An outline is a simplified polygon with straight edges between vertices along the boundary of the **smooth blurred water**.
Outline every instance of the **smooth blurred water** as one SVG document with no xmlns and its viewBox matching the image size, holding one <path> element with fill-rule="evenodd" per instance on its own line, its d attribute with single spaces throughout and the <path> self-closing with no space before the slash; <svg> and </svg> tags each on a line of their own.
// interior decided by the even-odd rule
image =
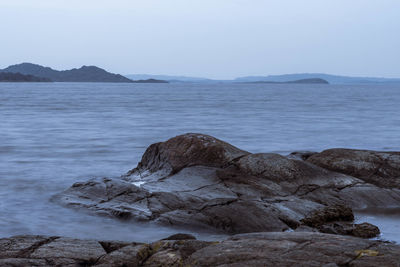
<svg viewBox="0 0 400 267">
<path fill-rule="evenodd" d="M 379 226 L 380 230 L 381 230 L 381 234 L 378 239 L 389 241 L 394 241 L 400 244 L 400 207 L 395 208 L 377 209 L 372 209 L 361 211 L 357 211 L 355 215 L 355 219 L 357 223 L 367 222 Z"/>
<path fill-rule="evenodd" d="M 72 236 L 76 237 L 146 241 L 163 237 L 176 230 L 145 225 L 118 222 L 111 219 L 91 216 L 58 206 L 48 201 L 52 195 L 65 189 L 77 181 L 83 181 L 93 177 L 118 176 L 134 167 L 148 145 L 187 132 L 198 132 L 212 135 L 251 152 L 275 152 L 286 154 L 296 150 L 312 150 L 319 151 L 327 148 L 338 147 L 384 150 L 400 150 L 400 85 L 343 86 L 325 85 L 233 84 L 200 85 L 188 84 L 100 84 L 78 83 L 0 83 L 0 237 L 18 234 L 39 234 Z"/>
</svg>

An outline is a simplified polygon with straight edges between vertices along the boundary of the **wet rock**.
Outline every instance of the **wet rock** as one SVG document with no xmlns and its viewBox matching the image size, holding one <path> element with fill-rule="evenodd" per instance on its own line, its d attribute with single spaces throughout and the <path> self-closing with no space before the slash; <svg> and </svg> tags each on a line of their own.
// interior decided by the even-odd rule
<svg viewBox="0 0 400 267">
<path fill-rule="evenodd" d="M 85 240 L 67 238 L 32 236 L 23 236 L 0 239 L 0 266 L 117 266 L 127 266 L 131 267 L 142 266 L 269 266 L 273 265 L 278 266 L 398 266 L 400 256 L 400 246 L 386 242 L 351 237 L 309 232 L 293 232 L 289 233 L 277 232 L 256 233 L 236 235 L 218 242 L 208 242 L 196 240 L 190 240 L 160 241 L 149 244 L 143 244 L 124 242 Z M 100 243 L 107 243 L 109 247 L 113 247 L 113 251 L 102 250 Z"/>
<path fill-rule="evenodd" d="M 363 238 L 371 238 L 376 237 L 381 233 L 378 227 L 374 225 L 369 223 L 355 224 L 351 222 L 335 221 L 336 222 L 331 222 L 312 228 L 317 230 L 322 233 L 332 234 L 339 235 L 350 235 Z"/>
<path fill-rule="evenodd" d="M 240 170 L 244 173 L 278 182 L 286 182 L 290 183 L 305 179 L 309 179 L 321 177 L 330 174 L 327 171 L 301 161 L 292 160 L 280 155 L 271 153 L 259 153 L 245 156 L 239 159 L 237 163 Z"/>
<path fill-rule="evenodd" d="M 98 258 L 102 256 L 105 252 L 102 246 L 98 241 L 90 240 L 81 240 L 69 238 L 59 238 L 52 240 L 45 244 L 42 244 L 36 248 L 28 255 L 32 258 L 46 259 L 47 261 L 51 262 L 55 265 L 63 265 L 67 263 L 69 264 L 72 260 L 80 264 L 89 264 L 97 262 Z"/>
<path fill-rule="evenodd" d="M 103 241 L 99 241 L 100 244 L 107 253 L 110 253 L 116 250 L 118 250 L 126 246 L 131 245 L 132 245 L 132 243 L 124 242 L 115 242 Z M 140 245 L 140 243 L 138 243 L 134 245 Z"/>
<path fill-rule="evenodd" d="M 298 226 L 295 230 L 295 232 L 320 232 L 315 228 L 304 225 L 302 225 Z"/>
<path fill-rule="evenodd" d="M 351 233 L 354 228 L 354 224 L 347 222 L 332 222 L 322 225 L 319 226 L 315 229 L 318 229 L 319 232 L 331 234 L 342 235 L 351 235 Z"/>
<path fill-rule="evenodd" d="M 398 246 L 381 242 L 342 236 L 317 233 L 293 232 L 295 233 L 266 233 L 246 234 L 235 236 L 229 240 L 207 247 L 192 254 L 187 262 L 194 264 L 191 266 L 269 266 L 273 265 L 278 266 L 395 266 L 399 263 L 398 258 L 400 251 Z M 366 256 L 362 251 L 368 249 L 374 252 L 374 256 Z"/>
<path fill-rule="evenodd" d="M 34 259 L 16 258 L 9 258 L 5 259 L 0 259 L 0 266 L 14 267 L 27 266 L 50 266 L 46 260 L 42 259 Z M 72 266 L 74 265 L 69 265 Z"/>
<path fill-rule="evenodd" d="M 378 227 L 369 223 L 364 223 L 366 222 L 359 224 L 355 224 L 355 226 L 351 233 L 351 235 L 358 237 L 365 238 L 372 238 L 378 236 L 380 233 L 380 231 Z"/>
<path fill-rule="evenodd" d="M 307 229 L 315 229 L 320 232 L 325 233 L 341 235 L 352 235 L 357 237 L 368 238 L 377 237 L 380 233 L 379 228 L 373 225 L 368 223 L 358 224 L 353 224 L 354 216 L 351 208 L 343 205 L 334 205 L 315 211 L 310 215 L 301 220 L 301 223 L 305 226 L 310 228 L 303 228 L 307 231 Z"/>
<path fill-rule="evenodd" d="M 329 149 L 311 156 L 306 160 L 309 162 L 324 168 L 356 177 L 368 183 L 381 187 L 390 189 L 395 188 L 400 189 L 400 152 L 380 152 L 364 150 L 340 149 Z"/>
<path fill-rule="evenodd" d="M 59 237 L 53 237 L 49 238 L 41 236 L 16 236 L 11 239 L 0 239 L 0 246 L 0 258 L 23 258 L 32 253 L 36 248 L 48 243 L 58 238 Z"/>
<path fill-rule="evenodd" d="M 180 233 L 176 234 L 175 234 L 168 237 L 162 240 L 196 240 L 196 237 L 190 234 Z"/>
<path fill-rule="evenodd" d="M 311 215 L 301 220 L 302 223 L 308 226 L 313 227 L 318 227 L 333 221 L 350 221 L 350 222 L 354 220 L 354 216 L 351 208 L 343 205 L 333 205 L 313 212 Z"/>
<path fill-rule="evenodd" d="M 220 231 L 231 234 L 253 232 L 294 230 L 303 224 L 321 230 L 324 223 L 327 229 L 337 229 L 333 232 L 339 233 L 339 227 L 326 224 L 334 221 L 338 226 L 343 222 L 352 222 L 353 216 L 350 208 L 379 207 L 389 205 L 400 206 L 400 190 L 383 188 L 347 174 L 333 171 L 315 163 L 313 159 L 325 152 L 312 155 L 306 160 L 298 160 L 271 153 L 263 153 L 251 154 L 210 136 L 199 134 L 185 134 L 161 143 L 150 145 L 138 166 L 120 179 L 101 178 L 75 184 L 52 199 L 62 205 L 124 220 L 152 221 L 160 224 Z M 321 212 L 313 217 L 314 212 Z"/>
<path fill-rule="evenodd" d="M 102 256 L 105 252 L 101 245 L 97 241 L 85 240 L 81 240 L 69 238 L 35 236 L 34 236 L 15 236 L 17 237 L 0 239 L 0 266 L 75 266 L 78 264 L 87 264 L 96 262 L 98 258 Z"/>
<path fill-rule="evenodd" d="M 161 241 L 150 244 L 149 246 L 151 250 L 150 256 L 143 262 L 143 266 L 187 266 L 184 262 L 188 257 L 198 250 L 199 250 L 212 244 L 211 242 L 200 241 L 194 240 L 181 240 L 179 241 Z"/>
<path fill-rule="evenodd" d="M 96 262 L 92 262 L 92 266 L 125 266 L 130 267 L 139 266 L 144 260 L 141 258 L 143 251 L 147 251 L 147 244 L 139 245 L 135 243 L 128 245 L 121 248 L 108 253 L 104 253 Z"/>
<path fill-rule="evenodd" d="M 239 149 L 227 143 L 213 137 L 203 134 L 189 133 L 172 138 L 165 142 L 152 144 L 145 152 L 141 161 L 136 168 L 127 173 L 128 176 L 134 174 L 141 176 L 161 170 L 168 174 L 173 174 L 178 172 L 185 167 L 199 165 L 213 167 L 221 167 L 233 160 L 249 153 Z"/>
<path fill-rule="evenodd" d="M 317 152 L 311 151 L 296 151 L 291 153 L 287 156 L 287 157 L 291 159 L 304 160 L 306 160 L 311 156 L 315 154 L 317 154 Z"/>
</svg>

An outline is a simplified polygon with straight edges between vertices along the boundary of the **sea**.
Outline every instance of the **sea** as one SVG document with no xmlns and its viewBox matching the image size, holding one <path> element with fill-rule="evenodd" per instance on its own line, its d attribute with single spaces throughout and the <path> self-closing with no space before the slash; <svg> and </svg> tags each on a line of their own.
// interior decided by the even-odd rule
<svg viewBox="0 0 400 267">
<path fill-rule="evenodd" d="M 198 133 L 209 134 L 250 152 L 272 152 L 284 155 L 300 150 L 315 151 L 338 147 L 390 151 L 400 151 L 400 85 L 375 84 L 365 85 L 235 84 L 192 84 L 188 83 L 154 84 L 72 83 L 0 83 L 0 237 L 26 234 L 66 236 L 89 239 L 137 241 L 145 242 L 157 240 L 177 232 L 185 232 L 185 229 L 175 229 L 134 222 L 122 222 L 114 219 L 90 215 L 83 212 L 62 207 L 49 201 L 52 196 L 68 188 L 74 183 L 96 177 L 118 177 L 136 166 L 145 150 L 152 143 L 159 142 L 184 133 Z M 393 212 L 377 211 L 357 214 L 358 222 L 368 221 L 381 227 L 381 239 L 400 242 L 400 209 Z M 212 233 L 195 233 L 199 238 L 211 239 L 220 237 Z"/>
</svg>

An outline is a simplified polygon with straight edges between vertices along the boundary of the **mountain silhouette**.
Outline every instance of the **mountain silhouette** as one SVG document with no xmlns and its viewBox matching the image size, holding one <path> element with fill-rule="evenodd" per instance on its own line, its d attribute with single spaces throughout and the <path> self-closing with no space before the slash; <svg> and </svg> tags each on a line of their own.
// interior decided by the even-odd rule
<svg viewBox="0 0 400 267">
<path fill-rule="evenodd" d="M 123 76 L 119 74 L 115 74 L 105 71 L 105 70 L 95 66 L 83 66 L 79 69 L 73 68 L 75 69 L 61 71 L 55 70 L 51 68 L 35 64 L 29 63 L 23 63 L 21 64 L 13 65 L 6 68 L 0 71 L 0 72 L 15 73 L 19 73 L 25 75 L 31 75 L 37 77 L 48 79 L 55 82 L 102 82 L 125 83 L 155 83 L 166 82 L 159 80 L 148 80 L 134 81 Z"/>
</svg>

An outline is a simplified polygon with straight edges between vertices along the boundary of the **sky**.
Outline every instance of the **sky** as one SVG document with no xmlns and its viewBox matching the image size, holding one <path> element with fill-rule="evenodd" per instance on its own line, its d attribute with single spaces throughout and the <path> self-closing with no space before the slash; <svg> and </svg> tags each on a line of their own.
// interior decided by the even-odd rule
<svg viewBox="0 0 400 267">
<path fill-rule="evenodd" d="M 88 65 L 95 65 L 116 73 L 127 74 L 159 74 L 197 76 L 219 79 L 229 79 L 241 76 L 313 72 L 357 76 L 400 77 L 400 0 L 164 0 L 0 0 L 0 68 L 23 62 L 32 62 L 61 70 Z"/>
</svg>

